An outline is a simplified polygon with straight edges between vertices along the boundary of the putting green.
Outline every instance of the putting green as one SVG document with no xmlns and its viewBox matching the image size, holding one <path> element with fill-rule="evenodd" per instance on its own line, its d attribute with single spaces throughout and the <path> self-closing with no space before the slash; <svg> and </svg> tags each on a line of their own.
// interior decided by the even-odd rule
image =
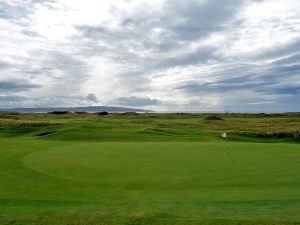
<svg viewBox="0 0 300 225">
<path fill-rule="evenodd" d="M 267 144 L 231 143 L 229 147 L 230 153 L 229 161 L 227 157 L 226 145 L 222 143 L 104 143 L 71 145 L 34 152 L 26 156 L 23 161 L 26 166 L 37 172 L 57 178 L 90 184 L 98 184 L 98 188 L 103 190 L 107 187 L 118 190 L 123 189 L 132 191 L 136 190 L 141 191 L 152 190 L 152 192 L 168 189 L 167 195 L 173 192 L 176 196 L 177 192 L 190 193 L 207 200 L 212 198 L 218 200 L 230 199 L 251 199 L 259 196 L 263 199 L 269 198 L 273 199 L 284 198 L 285 193 L 278 191 L 285 188 L 294 189 L 294 192 L 285 192 L 294 197 L 300 197 L 299 182 L 300 178 L 299 165 L 300 159 L 299 146 L 290 144 Z M 234 194 L 229 192 L 234 189 Z"/>
<path fill-rule="evenodd" d="M 4 212 L 3 224 L 10 224 L 10 218 L 19 218 L 19 221 L 30 221 L 34 224 L 76 224 L 78 217 L 84 218 L 82 224 L 90 220 L 92 224 L 100 224 L 94 221 L 108 221 L 102 224 L 130 224 L 128 220 L 144 218 L 147 222 L 140 224 L 170 224 L 193 224 L 188 220 L 202 221 L 228 220 L 226 224 L 247 220 L 252 221 L 275 221 L 274 224 L 283 224 L 300 220 L 300 146 L 296 144 L 274 144 L 229 142 L 230 157 L 228 161 L 227 157 L 226 144 L 222 142 L 144 142 L 105 142 L 99 143 L 35 141 L 28 140 L 2 139 L 1 160 L 0 211 Z M 36 219 L 36 215 L 42 216 Z"/>
<path fill-rule="evenodd" d="M 200 180 L 205 180 L 207 175 L 211 175 L 230 163 L 227 160 L 226 150 L 222 144 L 175 143 L 117 143 L 109 144 L 106 143 L 102 144 L 95 144 L 75 145 L 35 152 L 30 154 L 24 158 L 24 164 L 30 168 L 41 173 L 65 179 L 87 182 L 97 182 L 127 185 L 139 183 L 156 184 L 170 184 L 168 182 L 185 183 L 199 175 Z M 214 164 L 209 166 L 210 162 Z"/>
</svg>

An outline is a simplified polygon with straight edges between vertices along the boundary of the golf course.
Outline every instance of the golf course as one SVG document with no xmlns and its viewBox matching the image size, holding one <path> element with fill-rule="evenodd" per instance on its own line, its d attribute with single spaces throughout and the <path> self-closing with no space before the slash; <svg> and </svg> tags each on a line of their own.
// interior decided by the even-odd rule
<svg viewBox="0 0 300 225">
<path fill-rule="evenodd" d="M 97 113 L 22 113 L 0 112 L 0 224 L 13 225 L 99 225 L 140 225 L 144 224 L 173 225 L 244 224 L 285 225 L 300 224 L 300 117 L 298 113 L 274 114 L 199 114 L 177 113 L 167 114 L 145 113 L 115 113 L 104 115 Z M 223 132 L 227 135 L 226 139 L 222 137 Z"/>
</svg>

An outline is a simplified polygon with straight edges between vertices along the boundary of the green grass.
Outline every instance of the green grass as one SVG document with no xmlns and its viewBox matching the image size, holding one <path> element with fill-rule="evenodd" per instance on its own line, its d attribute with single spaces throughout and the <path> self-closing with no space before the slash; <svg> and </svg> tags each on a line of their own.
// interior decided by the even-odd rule
<svg viewBox="0 0 300 225">
<path fill-rule="evenodd" d="M 112 115 L 101 117 L 93 114 L 75 115 L 24 114 L 16 115 L 3 114 L 0 121 L 0 224 L 69 225 L 101 224 L 105 225 L 126 224 L 140 225 L 145 224 L 191 225 L 202 224 L 274 224 L 300 224 L 300 146 L 297 139 L 286 136 L 280 137 L 272 135 L 281 132 L 295 132 L 299 130 L 300 120 L 297 115 L 256 116 L 252 115 L 223 115 L 224 121 L 203 122 L 204 115 L 171 114 L 167 115 L 146 114 L 140 115 Z M 226 143 L 220 138 L 220 134 L 225 131 L 229 132 L 229 142 L 230 158 L 227 158 Z"/>
</svg>

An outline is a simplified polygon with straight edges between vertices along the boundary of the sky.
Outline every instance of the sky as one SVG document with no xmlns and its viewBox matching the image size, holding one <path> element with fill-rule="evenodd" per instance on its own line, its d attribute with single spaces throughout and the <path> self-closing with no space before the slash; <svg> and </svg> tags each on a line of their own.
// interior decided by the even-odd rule
<svg viewBox="0 0 300 225">
<path fill-rule="evenodd" d="M 26 107 L 89 106 L 99 105 L 132 107 L 160 111 L 272 112 L 300 111 L 300 0 L 133 0 L 117 0 L 111 1 L 89 0 L 0 0 L 0 108 Z"/>
</svg>

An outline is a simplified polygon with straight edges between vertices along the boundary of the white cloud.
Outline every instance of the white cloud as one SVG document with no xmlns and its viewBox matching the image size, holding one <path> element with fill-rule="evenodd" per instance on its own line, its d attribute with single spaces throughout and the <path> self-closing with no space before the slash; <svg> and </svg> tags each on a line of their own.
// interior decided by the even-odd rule
<svg viewBox="0 0 300 225">
<path fill-rule="evenodd" d="M 2 105 L 12 106 L 11 99 L 18 99 L 13 103 L 22 106 L 58 105 L 84 105 L 91 104 L 92 96 L 103 104 L 139 104 L 146 108 L 157 110 L 211 110 L 225 110 L 229 107 L 234 110 L 250 110 L 263 102 L 273 105 L 273 110 L 300 110 L 294 102 L 299 96 L 298 85 L 300 70 L 297 66 L 297 59 L 300 52 L 300 3 L 296 0 L 268 0 L 262 1 L 240 0 L 227 0 L 221 3 L 216 0 L 189 0 L 185 1 L 171 0 L 125 0 L 109 1 L 87 0 L 0 0 L 0 42 L 3 43 L 0 50 L 0 82 L 10 80 L 10 82 L 23 80 L 37 86 L 27 89 L 20 89 L 9 98 L 7 94 L 9 86 L 6 87 Z M 228 81 L 229 78 L 239 80 L 240 85 Z M 11 88 L 19 84 L 9 83 Z M 0 85 L 0 94 L 4 92 Z M 12 96 L 24 96 L 19 99 Z M 282 99 L 288 102 L 283 104 Z"/>
</svg>

